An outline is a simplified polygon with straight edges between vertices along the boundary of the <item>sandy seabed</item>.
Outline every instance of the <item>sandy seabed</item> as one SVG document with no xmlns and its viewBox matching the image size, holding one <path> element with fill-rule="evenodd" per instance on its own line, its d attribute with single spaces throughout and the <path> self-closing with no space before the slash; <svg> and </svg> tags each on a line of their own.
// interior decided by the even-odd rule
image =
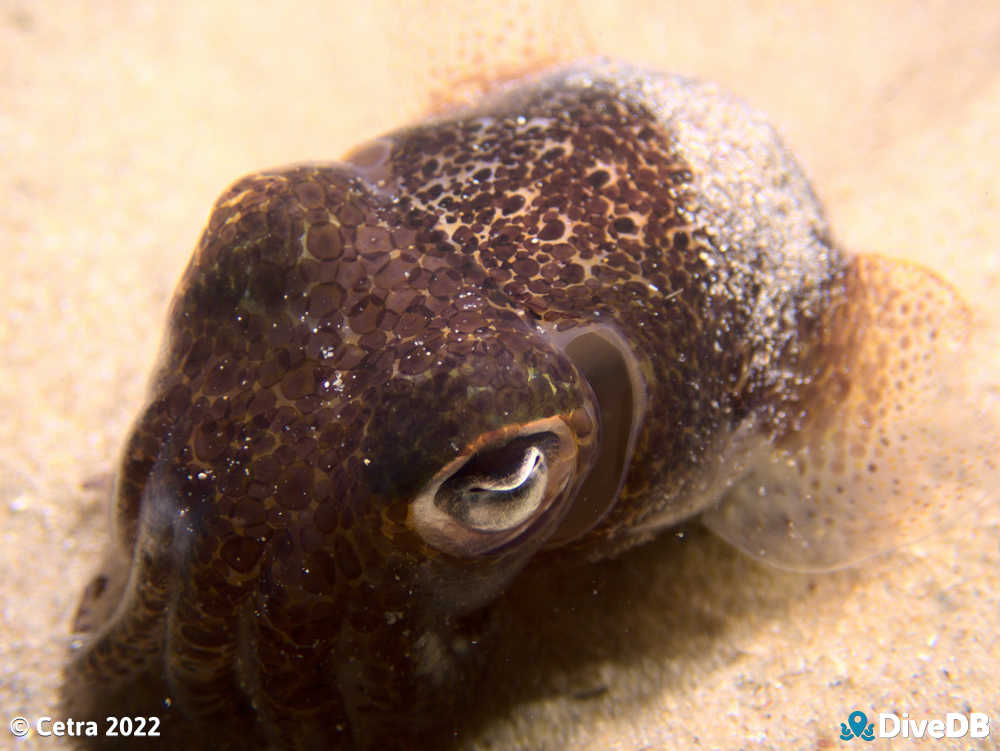
<svg viewBox="0 0 1000 751">
<path fill-rule="evenodd" d="M 369 12 L 347 3 L 50 2 L 1 0 L 0 25 L 0 424 L 0 719 L 54 715 L 71 614 L 107 538 L 105 483 L 138 405 L 161 331 L 165 305 L 215 197 L 234 178 L 264 166 L 337 157 L 353 144 L 412 118 L 420 105 L 405 76 L 411 52 L 382 33 L 396 17 L 382 5 Z M 499 650 L 512 669 L 536 665 L 491 687 L 500 712 L 464 745 L 482 749 L 838 748 L 840 724 L 854 708 L 936 719 L 948 712 L 989 712 L 997 728 L 989 739 L 935 742 L 935 748 L 1000 748 L 1000 513 L 995 503 L 972 512 L 956 508 L 956 524 L 935 537 L 850 571 L 810 576 L 768 571 L 693 528 L 563 582 L 523 581 L 510 596 L 518 636 Z M 806 3 L 792 10 L 773 2 L 580 3 L 580 18 L 600 52 L 722 82 L 770 115 L 810 173 L 843 247 L 919 260 L 958 286 L 995 334 L 1000 319 L 1000 5 L 931 1 Z M 19 743 L 5 734 L 0 747 L 62 749 L 67 741 L 31 735 Z M 999 372 L 996 357 L 983 372 Z"/>
</svg>

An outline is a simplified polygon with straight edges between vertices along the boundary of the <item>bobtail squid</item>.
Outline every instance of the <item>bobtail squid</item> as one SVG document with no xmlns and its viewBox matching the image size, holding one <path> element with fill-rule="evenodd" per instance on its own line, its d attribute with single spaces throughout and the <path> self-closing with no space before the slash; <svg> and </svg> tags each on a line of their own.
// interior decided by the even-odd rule
<svg viewBox="0 0 1000 751">
<path fill-rule="evenodd" d="M 947 284 L 919 266 L 838 249 L 804 173 L 761 115 L 716 86 L 607 60 L 561 68 L 501 87 L 481 102 L 374 140 L 336 162 L 262 171 L 238 181 L 219 198 L 175 295 L 149 396 L 127 442 L 113 492 L 113 544 L 105 567 L 86 592 L 75 624 L 80 637 L 65 679 L 68 704 L 85 713 L 166 700 L 175 716 L 203 731 L 206 747 L 347 748 L 392 747 L 428 726 L 477 678 L 489 640 L 492 604 L 526 566 L 610 557 L 695 514 L 732 544 L 778 565 L 809 570 L 848 564 L 928 532 L 949 514 L 940 499 L 977 504 L 996 469 L 996 430 L 982 421 L 963 366 L 971 333 L 971 311 Z M 964 423 L 984 425 L 978 432 L 947 430 Z M 966 436 L 942 449 L 939 435 Z"/>
</svg>

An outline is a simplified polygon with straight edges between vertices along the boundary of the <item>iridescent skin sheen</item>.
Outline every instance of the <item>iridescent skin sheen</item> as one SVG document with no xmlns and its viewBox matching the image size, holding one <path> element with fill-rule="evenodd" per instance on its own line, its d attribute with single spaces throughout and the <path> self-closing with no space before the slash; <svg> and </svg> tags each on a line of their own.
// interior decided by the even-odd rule
<svg viewBox="0 0 1000 751">
<path fill-rule="evenodd" d="M 800 168 L 760 116 L 715 87 L 608 62 L 555 72 L 503 91 L 475 108 L 383 137 L 336 163 L 259 172 L 238 182 L 221 196 L 177 291 L 150 396 L 127 443 L 114 494 L 114 543 L 105 571 L 85 595 L 75 628 L 83 637 L 66 675 L 67 703 L 83 714 L 150 706 L 168 696 L 173 717 L 201 730 L 183 741 L 212 747 L 357 748 L 403 746 L 475 679 L 489 631 L 492 601 L 531 562 L 608 557 L 720 501 L 709 524 L 742 546 L 797 567 L 829 567 L 876 551 L 863 534 L 873 522 L 859 508 L 874 483 L 895 483 L 904 464 L 886 411 L 936 387 L 924 354 L 966 311 L 950 290 L 924 271 L 839 252 Z M 877 380 L 898 362 L 914 363 L 899 380 Z M 755 490 L 767 487 L 776 503 L 759 508 Z M 789 543 L 789 518 L 804 532 Z"/>
</svg>

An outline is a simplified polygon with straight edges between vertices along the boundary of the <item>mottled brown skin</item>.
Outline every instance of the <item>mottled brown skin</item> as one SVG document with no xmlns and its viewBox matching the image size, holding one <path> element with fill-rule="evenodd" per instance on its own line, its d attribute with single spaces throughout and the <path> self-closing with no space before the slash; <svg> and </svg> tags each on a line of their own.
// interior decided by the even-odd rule
<svg viewBox="0 0 1000 751">
<path fill-rule="evenodd" d="M 169 696 L 169 716 L 200 729 L 185 741 L 213 747 L 392 748 L 442 714 L 441 707 L 475 677 L 490 635 L 490 602 L 532 561 L 609 556 L 713 501 L 738 474 L 746 457 L 796 430 L 804 415 L 803 390 L 824 369 L 823 324 L 843 300 L 848 261 L 832 247 L 819 209 L 798 169 L 767 126 L 722 93 L 685 81 L 606 63 L 547 77 L 496 96 L 479 108 L 387 136 L 339 163 L 266 171 L 241 180 L 220 197 L 175 296 L 149 399 L 127 443 L 114 494 L 114 577 L 100 577 L 83 600 L 76 630 L 84 634 L 65 679 L 68 705 L 88 714 L 128 705 L 144 685 L 153 702 Z M 550 506 L 497 548 L 466 555 L 430 543 L 413 524 L 412 500 L 443 467 L 522 424 L 559 417 L 577 442 L 571 479 Z M 616 331 L 631 349 L 621 354 L 642 378 L 641 409 L 624 485 L 615 504 L 565 541 L 557 535 L 608 431 L 588 379 L 562 346 L 574 330 L 596 325 Z M 711 132 L 715 102 L 732 118 L 745 116 L 752 126 L 746 153 L 760 171 L 744 175 L 726 139 Z M 692 123 L 708 160 L 695 165 L 685 154 L 704 151 L 680 125 Z M 710 189 L 717 184 L 748 184 L 744 198 Z M 778 195 L 765 216 L 745 202 Z"/>
</svg>

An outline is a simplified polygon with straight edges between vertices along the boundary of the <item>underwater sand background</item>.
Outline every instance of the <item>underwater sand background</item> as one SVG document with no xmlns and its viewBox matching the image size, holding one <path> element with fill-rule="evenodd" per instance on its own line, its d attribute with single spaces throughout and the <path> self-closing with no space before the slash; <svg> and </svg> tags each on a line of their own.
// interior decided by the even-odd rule
<svg viewBox="0 0 1000 751">
<path fill-rule="evenodd" d="M 16 744 L 4 727 L 12 716 L 54 714 L 70 618 L 108 534 L 103 484 L 138 405 L 161 331 L 167 300 L 218 192 L 243 173 L 291 161 L 335 158 L 355 143 L 412 118 L 420 100 L 401 77 L 413 52 L 383 32 L 403 11 L 345 3 L 173 3 L 0 1 L 0 534 L 0 748 L 63 749 L 63 741 L 32 736 Z M 839 725 L 854 708 L 930 719 L 952 711 L 989 711 L 996 729 L 989 740 L 952 742 L 954 748 L 1000 748 L 1000 514 L 995 503 L 972 513 L 956 508 L 959 524 L 940 535 L 856 569 L 825 575 L 799 575 L 766 570 L 695 528 L 555 581 L 537 575 L 520 582 L 508 596 L 511 624 L 482 695 L 483 711 L 461 736 L 480 749 L 840 748 Z M 995 330 L 1000 324 L 1000 7 L 995 3 L 852 1 L 787 8 L 776 2 L 581 2 L 582 20 L 599 51 L 722 82 L 769 114 L 809 172 L 845 247 L 913 258 L 933 267 L 958 286 Z M 999 372 L 996 356 L 983 372 Z"/>
</svg>

